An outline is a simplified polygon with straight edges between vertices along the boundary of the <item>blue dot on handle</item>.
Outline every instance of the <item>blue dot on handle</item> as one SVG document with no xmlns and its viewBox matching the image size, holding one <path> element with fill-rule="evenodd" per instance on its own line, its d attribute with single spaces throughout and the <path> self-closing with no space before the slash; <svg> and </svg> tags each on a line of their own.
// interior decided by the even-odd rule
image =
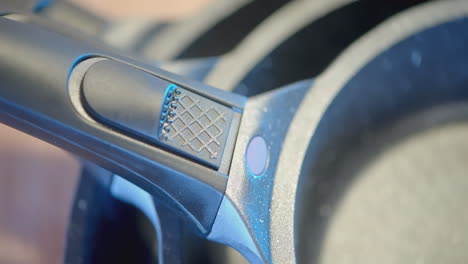
<svg viewBox="0 0 468 264">
<path fill-rule="evenodd" d="M 268 149 L 267 144 L 264 138 L 260 136 L 256 136 L 251 139 L 247 148 L 246 155 L 246 164 L 249 172 L 255 177 L 259 177 L 263 176 L 267 166 L 268 158 Z"/>
</svg>

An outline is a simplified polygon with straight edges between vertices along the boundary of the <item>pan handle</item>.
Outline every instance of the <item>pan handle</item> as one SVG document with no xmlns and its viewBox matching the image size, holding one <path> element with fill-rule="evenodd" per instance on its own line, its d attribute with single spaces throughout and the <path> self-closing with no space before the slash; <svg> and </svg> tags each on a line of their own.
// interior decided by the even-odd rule
<svg viewBox="0 0 468 264">
<path fill-rule="evenodd" d="M 118 55 L 113 52 L 51 30 L 39 25 L 24 23 L 0 17 L 0 121 L 11 126 L 76 154 L 118 174 L 142 188 L 174 208 L 194 224 L 201 233 L 206 235 L 210 231 L 225 191 L 233 148 L 246 98 L 204 85 Z"/>
</svg>

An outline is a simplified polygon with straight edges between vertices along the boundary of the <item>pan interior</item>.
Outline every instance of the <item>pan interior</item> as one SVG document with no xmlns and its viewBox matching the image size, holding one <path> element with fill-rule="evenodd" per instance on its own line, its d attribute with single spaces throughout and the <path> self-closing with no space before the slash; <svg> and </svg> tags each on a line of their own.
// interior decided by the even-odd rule
<svg viewBox="0 0 468 264">
<path fill-rule="evenodd" d="M 308 254 L 304 258 L 306 263 L 466 263 L 468 259 L 468 229 L 465 224 L 468 220 L 468 211 L 465 204 L 468 199 L 468 105 L 449 105 L 414 115 L 404 120 L 396 122 L 378 132 L 366 136 L 365 140 L 356 140 L 349 149 L 334 158 L 327 170 L 322 170 L 321 176 L 315 183 L 310 193 L 309 202 L 306 214 L 309 221 L 302 221 L 306 224 L 301 242 L 309 247 Z"/>
<path fill-rule="evenodd" d="M 467 18 L 439 25 L 414 35 L 388 48 L 358 71 L 348 82 L 341 87 L 323 115 L 310 141 L 302 167 L 296 197 L 295 230 L 296 251 L 299 263 L 468 263 L 468 211 L 466 207 L 468 196 L 468 63 L 465 55 L 468 42 Z M 322 81 L 321 85 L 311 89 L 329 89 Z M 309 111 L 316 111 L 312 103 L 308 101 Z"/>
</svg>

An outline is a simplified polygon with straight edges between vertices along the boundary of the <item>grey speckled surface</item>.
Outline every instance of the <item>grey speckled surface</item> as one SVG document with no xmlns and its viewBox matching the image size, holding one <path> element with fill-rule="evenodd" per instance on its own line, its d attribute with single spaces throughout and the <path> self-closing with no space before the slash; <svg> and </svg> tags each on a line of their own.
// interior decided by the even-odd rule
<svg viewBox="0 0 468 264">
<path fill-rule="evenodd" d="M 383 151 L 352 153 L 339 170 L 336 177 L 343 178 L 356 171 L 356 163 L 362 158 L 362 154 L 374 156 L 366 158 L 373 159 L 356 173 L 355 178 L 347 187 L 337 188 L 342 190 L 340 201 L 333 208 L 326 203 L 322 204 L 322 214 L 327 215 L 333 210 L 325 233 L 320 255 L 319 263 L 466 263 L 468 256 L 468 229 L 466 225 L 468 218 L 466 206 L 468 183 L 468 142 L 466 138 L 468 131 L 468 121 L 438 127 L 412 135 L 402 139 Z"/>
</svg>

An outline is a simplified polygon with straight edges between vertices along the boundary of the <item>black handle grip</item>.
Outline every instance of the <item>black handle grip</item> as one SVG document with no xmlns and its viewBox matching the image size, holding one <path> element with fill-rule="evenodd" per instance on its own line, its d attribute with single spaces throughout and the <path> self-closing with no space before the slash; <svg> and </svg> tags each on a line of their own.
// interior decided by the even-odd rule
<svg viewBox="0 0 468 264">
<path fill-rule="evenodd" d="M 225 144 L 233 144 L 239 123 L 240 115 L 245 99 L 195 82 L 185 80 L 179 76 L 133 62 L 129 62 L 116 55 L 59 34 L 37 25 L 22 23 L 0 17 L 0 121 L 39 138 L 77 154 L 106 168 L 126 178 L 175 208 L 194 223 L 202 233 L 206 234 L 210 229 L 223 196 L 227 180 L 226 159 L 230 159 L 232 147 L 222 147 L 221 159 L 212 162 L 183 148 L 181 141 L 162 142 L 154 133 L 159 133 L 153 123 L 162 121 L 162 106 L 167 98 L 167 84 L 179 87 L 194 98 L 208 101 L 220 109 L 230 111 L 230 122 L 225 132 Z M 98 70 L 88 67 L 85 73 L 75 72 L 80 64 L 92 58 L 103 58 Z M 73 86 L 78 87 L 80 100 L 87 113 L 80 113 L 70 97 L 69 89 Z M 110 72 L 100 80 L 98 72 Z M 129 85 L 134 85 L 135 93 L 131 94 Z M 122 100 L 129 105 L 119 105 L 117 100 Z M 113 94 L 124 91 L 128 93 L 119 95 Z M 112 69 L 113 65 L 118 69 L 118 74 Z M 140 78 L 146 79 L 148 83 L 142 83 Z M 104 88 L 106 83 L 108 90 L 94 90 Z M 147 93 L 144 97 L 142 91 Z"/>
</svg>

